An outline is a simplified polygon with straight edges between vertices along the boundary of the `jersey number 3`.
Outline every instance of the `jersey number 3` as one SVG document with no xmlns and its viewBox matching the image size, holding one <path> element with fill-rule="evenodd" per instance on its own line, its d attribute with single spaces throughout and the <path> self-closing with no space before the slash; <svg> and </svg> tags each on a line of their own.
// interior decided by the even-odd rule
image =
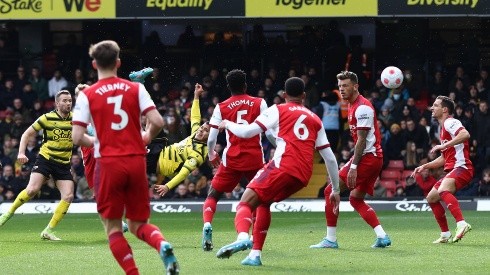
<svg viewBox="0 0 490 275">
<path fill-rule="evenodd" d="M 122 103 L 123 95 L 117 95 L 119 96 L 109 97 L 107 99 L 107 103 L 110 104 L 114 104 L 114 114 L 120 117 L 121 119 L 119 123 L 112 122 L 111 125 L 111 129 L 118 131 L 123 129 L 127 126 L 128 122 L 128 114 L 121 107 Z"/>
</svg>

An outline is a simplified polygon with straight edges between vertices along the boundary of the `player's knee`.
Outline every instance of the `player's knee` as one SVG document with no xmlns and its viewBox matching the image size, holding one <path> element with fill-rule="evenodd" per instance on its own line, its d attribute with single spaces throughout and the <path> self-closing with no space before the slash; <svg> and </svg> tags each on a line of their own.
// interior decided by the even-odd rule
<svg viewBox="0 0 490 275">
<path fill-rule="evenodd" d="M 208 193 L 208 197 L 214 198 L 217 202 L 219 200 L 223 193 L 221 192 L 216 191 L 215 189 L 211 187 Z"/>
<path fill-rule="evenodd" d="M 74 194 L 72 193 L 68 193 L 70 194 L 65 194 L 61 196 L 61 199 L 65 201 L 70 203 L 72 202 L 74 198 Z"/>
</svg>

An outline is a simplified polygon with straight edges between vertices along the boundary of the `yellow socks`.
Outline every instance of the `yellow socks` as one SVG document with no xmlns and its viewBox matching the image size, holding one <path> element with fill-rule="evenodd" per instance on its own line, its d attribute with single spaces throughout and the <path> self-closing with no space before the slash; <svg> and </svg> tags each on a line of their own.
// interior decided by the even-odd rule
<svg viewBox="0 0 490 275">
<path fill-rule="evenodd" d="M 49 228 L 53 228 L 62 220 L 64 216 L 67 212 L 70 205 L 70 203 L 63 200 L 61 200 L 56 208 L 50 221 L 48 225 Z"/>
<path fill-rule="evenodd" d="M 32 198 L 28 196 L 26 189 L 23 189 L 16 198 L 11 207 L 9 210 L 9 213 L 14 213 L 18 208 L 31 199 Z"/>
</svg>

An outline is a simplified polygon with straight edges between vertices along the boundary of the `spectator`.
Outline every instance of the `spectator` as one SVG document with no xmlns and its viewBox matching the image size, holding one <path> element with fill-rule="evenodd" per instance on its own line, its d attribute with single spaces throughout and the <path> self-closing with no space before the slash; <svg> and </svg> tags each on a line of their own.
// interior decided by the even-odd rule
<svg viewBox="0 0 490 275">
<path fill-rule="evenodd" d="M 7 164 L 5 165 L 4 163 L 3 167 L 3 171 L 1 175 L 0 176 L 0 184 L 3 185 L 5 190 L 3 191 L 5 192 L 8 190 L 12 190 L 15 176 L 14 169 L 13 165 Z"/>
<path fill-rule="evenodd" d="M 239 184 L 237 184 L 237 186 L 232 190 L 231 195 L 232 193 L 232 198 L 235 199 L 239 200 L 243 194 L 245 190 L 245 188 Z"/>
<path fill-rule="evenodd" d="M 417 152 L 418 153 L 422 153 L 427 152 L 429 144 L 429 136 L 427 132 L 423 127 L 416 123 L 413 119 L 410 118 L 406 120 L 406 124 L 407 128 L 403 133 L 405 142 L 406 141 L 412 141 L 416 144 Z"/>
<path fill-rule="evenodd" d="M 387 148 L 386 155 L 389 160 L 402 160 L 403 158 L 401 152 L 404 148 L 406 143 L 402 134 L 401 133 L 401 127 L 397 124 L 395 123 L 391 125 L 390 130 L 390 137 L 387 142 L 386 145 L 386 150 Z"/>
<path fill-rule="evenodd" d="M 178 185 L 177 189 L 176 189 L 175 193 L 172 197 L 172 199 L 189 199 L 193 197 L 188 193 L 188 190 L 185 184 L 181 183 L 183 184 Z"/>
<path fill-rule="evenodd" d="M 33 107 L 35 101 L 38 100 L 38 96 L 35 91 L 33 91 L 31 83 L 26 83 L 22 91 L 21 96 L 22 102 L 26 109 L 31 110 Z"/>
<path fill-rule="evenodd" d="M 29 160 L 26 164 L 30 166 L 33 166 L 38 155 L 39 151 L 39 145 L 36 138 L 34 137 L 32 137 L 28 139 L 25 153 L 26 156 Z"/>
<path fill-rule="evenodd" d="M 490 196 L 490 168 L 487 168 L 483 170 L 482 174 L 482 178 L 479 182 L 478 193 L 479 196 Z"/>
<path fill-rule="evenodd" d="M 373 196 L 371 196 L 368 194 L 367 193 L 365 197 L 366 199 L 375 198 L 386 198 L 387 194 L 387 192 L 386 188 L 382 185 L 379 177 L 378 177 L 374 185 L 374 189 Z"/>
<path fill-rule="evenodd" d="M 420 163 L 420 162 L 423 157 L 421 152 L 417 152 L 416 144 L 412 141 L 407 141 L 406 146 L 406 148 L 403 160 L 405 169 L 409 170 L 413 170 L 414 169 L 421 164 Z"/>
<path fill-rule="evenodd" d="M 424 196 L 428 196 L 427 195 L 436 183 L 437 179 L 433 177 L 429 169 L 425 169 L 420 173 L 415 174 L 415 180 L 418 185 L 422 190 L 424 194 Z"/>
<path fill-rule="evenodd" d="M 31 123 L 33 122 L 31 117 L 31 113 L 29 111 L 25 106 L 24 108 L 24 104 L 20 98 L 14 98 L 13 105 L 14 106 L 13 108 L 14 114 L 19 114 L 25 122 L 30 124 Z"/>
<path fill-rule="evenodd" d="M 29 82 L 26 76 L 25 67 L 21 65 L 17 67 L 17 75 L 13 83 L 14 83 L 14 87 L 13 88 L 16 93 L 20 93 L 25 84 Z"/>
<path fill-rule="evenodd" d="M 410 176 L 409 176 L 405 179 L 405 183 L 404 192 L 407 197 L 422 197 L 424 194 L 422 189 L 416 184 L 416 180 Z"/>
<path fill-rule="evenodd" d="M 188 25 L 185 29 L 184 33 L 182 33 L 179 37 L 177 42 L 177 46 L 181 48 L 185 48 L 193 50 L 200 48 L 201 44 L 200 46 L 199 40 L 194 33 L 192 26 Z"/>
<path fill-rule="evenodd" d="M 198 198 L 198 193 L 196 191 L 196 184 L 192 182 L 190 182 L 190 184 L 189 182 L 187 186 L 188 194 L 189 196 L 193 198 Z"/>
<path fill-rule="evenodd" d="M 332 92 L 324 93 L 318 106 L 316 106 L 316 112 L 322 120 L 323 125 L 328 138 L 334 152 L 335 152 L 337 148 L 339 143 L 340 125 L 341 121 L 340 116 L 340 105 L 338 95 Z"/>
<path fill-rule="evenodd" d="M 10 137 L 19 140 L 24 132 L 30 125 L 31 124 L 28 124 L 24 123 L 24 118 L 21 114 L 17 113 L 16 113 L 13 118 L 13 124 L 11 125 L 10 132 Z"/>
<path fill-rule="evenodd" d="M 45 78 L 41 76 L 40 68 L 36 66 L 34 66 L 31 70 L 31 75 L 29 79 L 29 81 L 31 84 L 33 89 L 39 98 L 43 100 L 48 98 L 49 96 L 48 83 Z M 24 87 L 23 85 L 22 88 Z"/>
<path fill-rule="evenodd" d="M 47 97 L 39 98 L 41 100 L 45 100 L 49 98 L 53 99 L 55 97 L 56 93 L 65 88 L 69 85 L 67 81 L 63 76 L 60 69 L 56 69 L 53 76 L 49 81 L 48 84 L 48 95 Z"/>
<path fill-rule="evenodd" d="M 13 198 L 17 197 L 18 194 L 27 187 L 29 181 L 30 173 L 32 168 L 31 166 L 27 164 L 23 164 L 20 169 L 20 171 L 19 175 L 14 178 L 11 182 L 11 185 L 9 189 L 12 190 L 13 194 Z"/>
<path fill-rule="evenodd" d="M 384 105 L 381 107 L 381 111 L 378 115 L 378 119 L 381 120 L 386 127 L 390 127 L 394 121 L 394 119 L 390 112 L 390 110 L 388 106 Z"/>
<path fill-rule="evenodd" d="M 93 198 L 93 192 L 91 188 L 89 188 L 88 183 L 85 177 L 80 177 L 76 183 L 76 195 L 78 199 L 83 200 L 92 200 Z"/>
<path fill-rule="evenodd" d="M 490 163 L 490 114 L 488 111 L 488 103 L 484 101 L 481 101 L 478 106 L 478 109 L 474 117 L 474 121 L 476 126 L 474 129 L 474 135 L 473 137 L 476 142 L 477 148 L 478 162 L 476 163 L 477 171 L 481 171 L 484 165 Z"/>
<path fill-rule="evenodd" d="M 37 198 L 40 200 L 47 200 L 51 201 L 56 200 L 60 200 L 61 196 L 59 191 L 56 187 L 54 180 L 50 177 L 47 181 L 41 188 Z M 35 199 L 35 198 L 36 197 L 32 198 Z"/>
<path fill-rule="evenodd" d="M 2 90 L 0 87 L 0 110 L 4 110 L 8 108 L 12 108 L 13 106 L 13 100 L 16 98 L 20 97 L 21 93 L 16 91 L 14 88 L 14 84 L 13 80 L 9 79 L 5 80 L 5 85 Z"/>
</svg>

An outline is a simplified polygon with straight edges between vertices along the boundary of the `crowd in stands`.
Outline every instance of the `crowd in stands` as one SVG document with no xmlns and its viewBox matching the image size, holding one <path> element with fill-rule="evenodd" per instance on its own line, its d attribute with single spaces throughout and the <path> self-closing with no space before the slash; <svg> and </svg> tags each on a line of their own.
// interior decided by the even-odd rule
<svg viewBox="0 0 490 275">
<path fill-rule="evenodd" d="M 200 101 L 203 122 L 208 121 L 216 104 L 229 96 L 224 77 L 228 71 L 237 67 L 247 71 L 248 94 L 264 98 L 269 106 L 283 102 L 281 95 L 285 78 L 299 76 L 305 81 L 307 95 L 304 103 L 321 118 L 338 159 L 339 166 L 344 165 L 351 156 L 354 146 L 347 128 L 347 108 L 335 86 L 335 74 L 346 68 L 357 73 L 360 78 L 360 92 L 374 104 L 382 137 L 382 144 L 385 156 L 385 167 L 389 167 L 391 161 L 403 161 L 403 166 L 393 188 L 383 185 L 383 175 L 376 186 L 374 197 L 390 197 L 423 196 L 424 186 L 440 177 L 444 171 L 437 170 L 414 178 L 403 177 L 404 173 L 439 156 L 430 152 L 431 147 L 440 143 L 438 126 L 431 117 L 430 106 L 437 95 L 450 96 L 457 104 L 455 117 L 461 121 L 471 135 L 471 157 L 476 169 L 474 181 L 469 187 L 458 193 L 464 196 L 489 196 L 490 182 L 490 115 L 488 109 L 490 102 L 490 85 L 487 68 L 466 72 L 464 65 L 434 70 L 430 79 L 425 80 L 409 68 L 400 67 L 404 72 L 404 82 L 400 88 L 392 90 L 385 88 L 379 79 L 381 68 L 376 72 L 367 72 L 366 55 L 358 42 L 348 46 L 343 35 L 336 24 L 332 24 L 319 35 L 317 30 L 305 26 L 299 40 L 306 41 L 299 46 L 278 37 L 272 41 L 266 39 L 260 26 L 256 26 L 249 41 L 242 48 L 236 37 L 225 41 L 223 35 L 217 35 L 211 44 L 205 45 L 188 28 L 179 40 L 177 47 L 202 49 L 204 64 L 200 66 L 191 64 L 183 70 L 170 72 L 154 61 L 152 54 L 161 59 L 166 57 L 154 47 L 164 47 L 156 33 L 152 33 L 143 46 L 153 49 L 142 54 L 154 71 L 144 84 L 152 97 L 165 122 L 164 131 L 170 145 L 190 135 L 190 109 L 194 84 L 201 82 L 205 90 Z M 29 158 L 29 163 L 20 166 L 16 161 L 20 136 L 40 115 L 54 108 L 54 96 L 61 88 L 73 92 L 78 83 L 92 84 L 96 81 L 97 73 L 90 67 L 67 67 L 62 56 L 58 59 L 59 68 L 48 69 L 22 64 L 8 71 L 0 71 L 0 159 L 3 169 L 0 179 L 0 200 L 11 200 L 27 185 L 29 173 L 42 140 L 41 134 L 34 140 L 29 140 L 26 154 Z M 204 165 L 191 173 L 185 181 L 172 192 L 168 193 L 164 199 L 205 198 L 213 175 L 216 171 Z M 72 157 L 72 172 L 77 185 L 76 198 L 84 200 L 93 198 L 85 179 L 80 153 L 77 148 Z M 55 199 L 60 197 L 50 180 L 39 195 L 38 199 Z M 229 64 L 223 56 L 236 53 L 252 60 L 244 67 L 239 64 Z M 226 194 L 226 198 L 239 198 L 244 190 L 245 182 L 240 182 L 232 193 Z M 263 146 L 267 160 L 272 155 L 274 149 L 264 137 Z M 216 150 L 222 151 L 225 140 L 221 134 Z M 255 59 L 266 60 L 263 70 L 256 64 Z M 161 199 L 150 187 L 149 194 L 153 199 Z M 322 68 L 317 60 L 327 60 L 328 66 Z M 80 54 L 77 64 L 83 64 L 84 55 Z M 150 182 L 155 182 L 155 174 L 149 173 Z M 129 68 L 135 71 L 142 68 Z"/>
</svg>

